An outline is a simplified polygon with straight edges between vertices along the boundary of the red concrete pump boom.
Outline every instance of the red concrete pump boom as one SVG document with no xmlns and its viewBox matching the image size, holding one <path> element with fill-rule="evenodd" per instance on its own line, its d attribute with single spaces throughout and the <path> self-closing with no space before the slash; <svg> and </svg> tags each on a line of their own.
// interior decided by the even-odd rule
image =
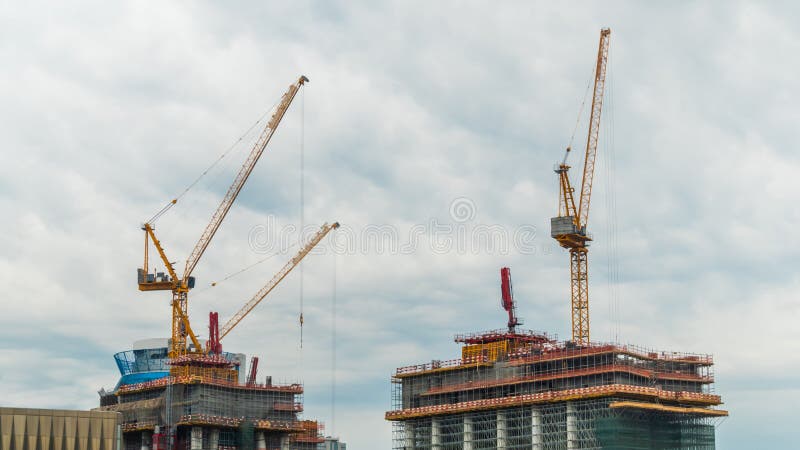
<svg viewBox="0 0 800 450">
<path fill-rule="evenodd" d="M 500 269 L 501 279 L 502 306 L 508 313 L 509 320 L 508 321 L 508 331 L 514 334 L 516 325 L 520 325 L 521 324 L 515 313 L 515 306 L 513 298 L 513 292 L 510 275 L 510 270 L 507 266 Z"/>
<path fill-rule="evenodd" d="M 251 359 L 249 372 L 247 376 L 246 384 L 249 386 L 255 385 L 257 375 L 259 358 L 254 355 Z"/>
<path fill-rule="evenodd" d="M 207 343 L 207 352 L 219 355 L 222 353 L 222 347 L 220 342 L 219 331 L 218 312 L 209 312 L 209 337 Z"/>
</svg>

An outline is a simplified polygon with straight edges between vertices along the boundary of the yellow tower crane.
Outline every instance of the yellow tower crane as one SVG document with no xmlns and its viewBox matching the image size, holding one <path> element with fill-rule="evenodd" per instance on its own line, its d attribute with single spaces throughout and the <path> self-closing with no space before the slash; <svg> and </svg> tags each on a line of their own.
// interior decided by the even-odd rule
<svg viewBox="0 0 800 450">
<path fill-rule="evenodd" d="M 207 352 L 217 354 L 221 354 L 221 340 L 227 335 L 297 266 L 303 259 L 307 255 L 315 248 L 329 232 L 341 226 L 337 221 L 331 224 L 325 223 L 311 239 L 274 275 L 270 281 L 266 284 L 235 314 L 220 328 L 218 325 L 218 316 L 216 312 L 210 313 L 209 328 L 209 338 L 207 344 Z"/>
<path fill-rule="evenodd" d="M 241 190 L 292 102 L 297 92 L 309 80 L 302 75 L 284 94 L 241 168 L 199 239 L 187 260 L 182 276 L 178 276 L 171 261 L 167 257 L 161 244 L 154 234 L 153 221 L 176 203 L 177 199 L 173 200 L 152 219 L 142 226 L 145 233 L 144 266 L 138 270 L 138 283 L 140 291 L 171 290 L 173 295 L 171 303 L 172 313 L 172 330 L 169 351 L 170 358 L 175 358 L 190 353 L 202 353 L 204 350 L 191 327 L 188 316 L 188 291 L 194 287 L 194 279 L 191 275 Z M 149 273 L 148 262 L 149 244 L 151 240 L 166 268 L 168 274 L 158 273 Z M 194 348 L 188 348 L 187 336 Z"/>
<path fill-rule="evenodd" d="M 606 69 L 610 35 L 610 29 L 606 28 L 601 30 L 595 73 L 594 86 L 580 195 L 576 210 L 574 191 L 568 176 L 570 166 L 566 164 L 567 157 L 572 148 L 567 147 L 564 159 L 555 170 L 559 178 L 559 205 L 558 216 L 551 219 L 551 236 L 558 241 L 560 246 L 569 250 L 571 265 L 571 307 L 572 341 L 578 345 L 586 345 L 590 344 L 588 281 L 588 243 L 592 240 L 586 231 L 592 190 L 592 186 L 605 84 Z"/>
</svg>

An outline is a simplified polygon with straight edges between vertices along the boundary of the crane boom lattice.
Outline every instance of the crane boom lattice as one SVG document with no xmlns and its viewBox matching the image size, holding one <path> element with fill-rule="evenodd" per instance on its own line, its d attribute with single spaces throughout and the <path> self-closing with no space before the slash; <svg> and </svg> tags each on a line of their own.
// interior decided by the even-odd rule
<svg viewBox="0 0 800 450">
<path fill-rule="evenodd" d="M 332 224 L 324 224 L 321 228 L 302 249 L 279 270 L 268 283 L 257 292 L 219 331 L 219 340 L 221 340 L 275 288 L 303 259 L 330 231 L 339 227 L 339 223 L 335 222 Z"/>
<path fill-rule="evenodd" d="M 308 80 L 305 76 L 301 76 L 296 83 L 290 86 L 288 91 L 284 94 L 264 130 L 254 145 L 248 157 L 243 164 L 240 170 L 208 224 L 190 255 L 187 259 L 183 277 L 185 281 L 190 276 L 210 242 L 248 178 L 289 107 L 300 87 Z"/>
<path fill-rule="evenodd" d="M 607 60 L 609 45 L 610 29 L 603 29 L 601 33 L 595 76 L 594 87 L 588 133 L 582 183 L 581 187 L 580 202 L 578 208 L 579 226 L 586 226 L 588 220 L 589 208 L 591 197 L 595 163 L 597 150 L 601 116 L 605 86 Z"/>
</svg>

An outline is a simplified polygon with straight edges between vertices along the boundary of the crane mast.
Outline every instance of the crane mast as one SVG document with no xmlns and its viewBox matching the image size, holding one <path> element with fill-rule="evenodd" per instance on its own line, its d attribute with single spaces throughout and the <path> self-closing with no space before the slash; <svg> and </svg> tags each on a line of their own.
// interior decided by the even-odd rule
<svg viewBox="0 0 800 450">
<path fill-rule="evenodd" d="M 580 194 L 578 198 L 577 209 L 574 197 L 574 190 L 569 179 L 568 171 L 571 167 L 565 163 L 570 150 L 568 146 L 564 159 L 555 170 L 559 178 L 559 205 L 558 216 L 551 219 L 551 236 L 558 241 L 561 246 L 569 250 L 570 256 L 571 310 L 572 341 L 579 345 L 588 345 L 590 341 L 589 324 L 588 273 L 588 243 L 592 240 L 586 231 L 589 212 L 603 101 L 610 34 L 610 29 L 605 28 L 601 30 L 595 73 L 594 85 Z"/>
<path fill-rule="evenodd" d="M 170 358 L 176 358 L 188 353 L 187 340 L 191 340 L 195 352 L 203 352 L 203 348 L 192 329 L 188 317 L 188 291 L 194 287 L 194 279 L 191 275 L 241 190 L 292 102 L 297 92 L 309 80 L 302 75 L 284 94 L 241 168 L 186 261 L 183 275 L 179 277 L 154 233 L 153 225 L 149 222 L 144 224 L 145 238 L 145 259 L 143 268 L 139 269 L 138 278 L 139 289 L 143 291 L 162 290 L 171 290 L 173 294 L 171 305 L 172 309 L 172 327 L 169 354 Z M 169 276 L 159 273 L 150 274 L 148 267 L 148 243 L 151 239 L 168 271 Z M 160 216 L 168 207 L 154 217 Z M 170 204 L 175 204 L 177 200 L 173 200 Z"/>
</svg>

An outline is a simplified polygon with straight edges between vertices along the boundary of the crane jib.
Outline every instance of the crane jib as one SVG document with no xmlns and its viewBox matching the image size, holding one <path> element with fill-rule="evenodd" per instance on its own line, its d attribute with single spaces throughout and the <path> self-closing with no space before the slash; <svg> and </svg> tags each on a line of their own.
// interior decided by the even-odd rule
<svg viewBox="0 0 800 450">
<path fill-rule="evenodd" d="M 280 271 L 277 272 L 270 281 L 255 294 L 219 331 L 219 340 L 223 338 L 251 311 L 292 271 L 330 231 L 339 227 L 339 223 L 335 222 L 332 224 L 323 224 L 319 231 L 313 236 L 307 244 L 300 249 L 296 255 L 287 262 Z"/>
<path fill-rule="evenodd" d="M 269 142 L 301 86 L 308 82 L 308 78 L 301 76 L 296 82 L 289 86 L 242 166 L 202 234 L 187 260 L 183 275 L 179 278 L 159 241 L 154 234 L 151 222 L 146 223 L 143 227 L 145 234 L 145 261 L 143 267 L 138 270 L 138 279 L 139 289 L 143 291 L 160 290 L 171 290 L 173 295 L 172 305 L 172 336 L 169 353 L 171 359 L 184 355 L 189 351 L 204 352 L 190 325 L 188 315 L 188 291 L 194 286 L 194 279 L 191 274 L 214 236 Z M 148 267 L 148 255 L 149 241 L 152 241 L 168 271 L 168 277 L 161 273 L 150 274 Z M 157 214 L 156 218 L 178 200 L 174 200 Z M 187 347 L 187 337 L 191 340 L 194 350 Z"/>
</svg>

